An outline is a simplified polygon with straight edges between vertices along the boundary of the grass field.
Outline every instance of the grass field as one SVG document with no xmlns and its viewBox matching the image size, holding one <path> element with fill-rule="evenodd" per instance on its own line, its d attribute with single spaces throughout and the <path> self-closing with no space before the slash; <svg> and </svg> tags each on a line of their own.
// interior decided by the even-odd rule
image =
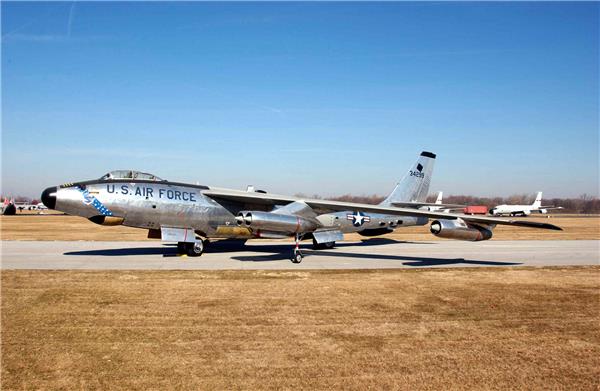
<svg viewBox="0 0 600 391">
<path fill-rule="evenodd" d="M 2 389 L 118 389 L 137 390 L 160 389 L 436 389 L 529 389 L 597 390 L 600 385 L 600 267 L 573 268 L 388 271 L 287 272 L 267 271 L 245 272 L 161 272 L 2 271 Z"/>
<path fill-rule="evenodd" d="M 2 240 L 90 240 L 125 241 L 146 240 L 147 231 L 123 226 L 111 227 L 100 226 L 80 217 L 61 215 L 44 215 L 28 214 L 30 215 L 0 216 L 0 232 Z M 562 227 L 565 231 L 555 231 L 501 226 L 495 227 L 493 240 L 584 240 L 600 240 L 600 216 L 595 215 L 585 216 L 572 216 L 558 215 L 549 219 L 544 217 L 527 218 L 534 221 L 549 222 Z M 383 236 L 391 239 L 412 241 L 427 240 L 440 240 L 429 233 L 429 226 L 399 228 L 394 233 Z M 359 240 L 364 238 L 357 234 L 346 235 L 346 240 Z"/>
</svg>

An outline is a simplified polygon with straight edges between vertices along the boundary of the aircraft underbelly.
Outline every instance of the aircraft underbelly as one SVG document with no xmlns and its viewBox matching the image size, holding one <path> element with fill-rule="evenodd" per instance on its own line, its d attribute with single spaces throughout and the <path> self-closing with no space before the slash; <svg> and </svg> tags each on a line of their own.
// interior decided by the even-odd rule
<svg viewBox="0 0 600 391">
<path fill-rule="evenodd" d="M 405 216 L 397 216 L 378 214 L 367 214 L 351 212 L 337 212 L 327 216 L 333 216 L 331 228 L 337 228 L 345 233 L 350 233 L 384 228 L 393 229 L 399 228 L 407 226 L 424 225 L 428 222 L 428 218 Z M 320 215 L 319 220 L 323 221 Z"/>
</svg>

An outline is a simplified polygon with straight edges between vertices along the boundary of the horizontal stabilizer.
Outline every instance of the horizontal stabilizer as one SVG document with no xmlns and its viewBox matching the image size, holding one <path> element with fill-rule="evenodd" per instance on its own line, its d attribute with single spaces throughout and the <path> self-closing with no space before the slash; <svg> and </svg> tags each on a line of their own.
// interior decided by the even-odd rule
<svg viewBox="0 0 600 391">
<path fill-rule="evenodd" d="M 411 208 L 409 207 L 417 208 L 425 206 L 430 206 L 437 207 L 443 209 L 456 209 L 465 208 L 466 206 L 467 205 L 451 204 L 434 203 L 420 202 L 393 202 L 392 204 L 393 206 L 402 207 L 406 207 Z"/>
</svg>

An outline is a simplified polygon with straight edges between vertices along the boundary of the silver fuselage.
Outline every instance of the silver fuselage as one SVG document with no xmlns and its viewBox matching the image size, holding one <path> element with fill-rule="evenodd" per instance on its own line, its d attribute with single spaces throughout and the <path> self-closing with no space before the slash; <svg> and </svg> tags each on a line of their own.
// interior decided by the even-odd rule
<svg viewBox="0 0 600 391">
<path fill-rule="evenodd" d="M 173 227 L 190 228 L 200 235 L 209 238 L 229 238 L 244 237 L 236 227 L 236 215 L 242 210 L 261 208 L 270 212 L 272 207 L 239 203 L 228 201 L 218 202 L 202 193 L 210 189 L 206 186 L 160 181 L 132 180 L 119 179 L 117 180 L 96 180 L 63 185 L 57 188 L 55 209 L 74 215 L 90 218 L 101 215 L 119 218 L 122 225 L 146 229 L 159 229 L 163 227 Z M 395 228 L 404 226 L 427 225 L 427 218 L 419 217 L 404 217 L 376 214 L 364 214 L 357 216 L 352 212 L 323 213 L 317 216 L 320 228 L 335 228 L 345 233 L 362 232 L 374 235 L 390 232 Z"/>
</svg>

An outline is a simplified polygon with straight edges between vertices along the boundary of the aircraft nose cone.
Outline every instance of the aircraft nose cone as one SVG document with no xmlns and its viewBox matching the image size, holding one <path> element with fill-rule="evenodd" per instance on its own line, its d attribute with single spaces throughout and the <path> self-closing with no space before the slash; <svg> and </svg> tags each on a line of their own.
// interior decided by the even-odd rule
<svg viewBox="0 0 600 391">
<path fill-rule="evenodd" d="M 49 187 L 42 192 L 41 199 L 43 204 L 50 209 L 55 209 L 56 203 L 56 199 L 57 187 Z"/>
</svg>

